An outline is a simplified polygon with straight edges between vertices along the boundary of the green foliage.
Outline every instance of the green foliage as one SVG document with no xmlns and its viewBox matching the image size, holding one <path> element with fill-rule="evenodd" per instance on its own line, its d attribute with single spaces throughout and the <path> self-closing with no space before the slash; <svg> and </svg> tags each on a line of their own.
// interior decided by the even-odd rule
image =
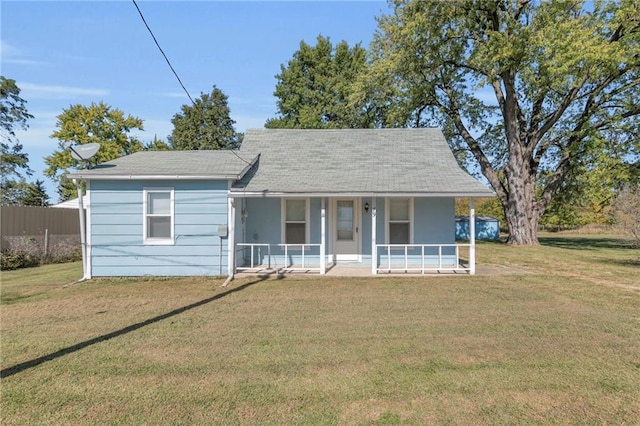
<svg viewBox="0 0 640 426">
<path fill-rule="evenodd" d="M 475 210 L 476 216 L 489 216 L 498 219 L 502 228 L 505 224 L 505 220 L 504 211 L 500 203 L 500 201 L 496 196 L 491 198 L 475 199 Z M 469 215 L 469 198 L 459 198 L 455 200 L 455 214 L 465 216 Z"/>
<path fill-rule="evenodd" d="M 183 105 L 180 113 L 175 114 L 172 120 L 174 128 L 168 139 L 171 148 L 177 150 L 213 150 L 237 147 L 237 135 L 234 128 L 235 121 L 230 118 L 230 110 L 228 106 L 228 96 L 214 85 L 211 94 L 201 93 L 200 97 L 195 100 L 193 105 Z"/>
<path fill-rule="evenodd" d="M 44 181 L 40 180 L 36 180 L 35 182 L 29 183 L 26 186 L 24 193 L 20 199 L 20 203 L 18 204 L 29 206 L 39 206 L 46 207 L 50 205 L 49 197 L 44 186 Z"/>
<path fill-rule="evenodd" d="M 28 155 L 22 151 L 23 147 L 15 137 L 15 130 L 28 128 L 27 121 L 33 117 L 27 110 L 25 100 L 20 97 L 20 90 L 14 80 L 0 76 L 0 188 L 2 204 L 12 204 L 20 192 L 16 192 L 23 182 L 23 172 L 30 176 L 32 172 L 28 165 Z"/>
<path fill-rule="evenodd" d="M 40 180 L 36 180 L 35 182 L 28 182 L 23 179 L 16 179 L 12 180 L 8 180 L 2 189 L 2 204 L 9 205 L 50 206 L 49 197 L 44 186 L 44 181 Z"/>
<path fill-rule="evenodd" d="M 361 91 L 381 99 L 373 104 L 384 106 L 388 124 L 414 126 L 437 125 L 444 128 L 455 151 L 466 151 L 458 156 L 483 173 L 496 192 L 504 209 L 510 233 L 510 242 L 518 244 L 537 243 L 537 223 L 555 197 L 579 183 L 577 178 L 584 170 L 593 171 L 607 159 L 621 166 L 608 170 L 619 181 L 625 180 L 622 170 L 631 170 L 638 161 L 639 107 L 640 49 L 640 12 L 635 1 L 526 2 L 511 0 L 472 0 L 451 2 L 425 0 L 394 3 L 394 14 L 379 19 L 379 30 L 372 45 L 373 64 L 369 73 L 360 83 Z"/>
<path fill-rule="evenodd" d="M 0 129 L 2 133 L 2 137 L 10 142 L 14 141 L 16 128 L 27 129 L 27 121 L 34 117 L 27 112 L 26 101 L 20 97 L 20 89 L 16 84 L 15 80 L 0 76 Z"/>
<path fill-rule="evenodd" d="M 281 65 L 281 72 L 276 77 L 278 81 L 274 94 L 278 99 L 278 117 L 269 119 L 264 125 L 268 128 L 362 128 L 373 127 L 374 121 L 373 116 L 364 98 L 354 100 L 354 81 L 367 70 L 366 51 L 358 43 L 351 49 L 344 40 L 334 47 L 329 38 L 318 36 L 316 46 L 311 46 L 301 40 L 299 50 L 294 53 L 293 58 L 285 65 Z"/>
<path fill-rule="evenodd" d="M 154 139 L 150 142 L 149 143 L 144 145 L 144 150 L 149 151 L 165 151 L 172 150 L 172 148 L 169 144 L 162 140 L 157 138 L 157 136 L 154 136 Z"/>
<path fill-rule="evenodd" d="M 100 143 L 100 151 L 90 160 L 90 164 L 94 165 L 142 150 L 143 146 L 139 140 L 129 134 L 133 130 L 143 130 L 143 120 L 130 115 L 125 115 L 120 109 L 113 109 L 101 101 L 87 106 L 79 104 L 73 105 L 63 111 L 57 118 L 57 129 L 50 136 L 59 140 L 59 148 L 50 155 L 44 158 L 47 168 L 44 172 L 46 176 L 58 181 L 58 191 L 62 201 L 77 196 L 75 187 L 63 176 L 73 167 L 79 170 L 88 166 L 84 162 L 78 162 L 71 157 L 71 151 L 63 147 L 63 142 L 70 142 L 74 144 Z"/>
<path fill-rule="evenodd" d="M 24 197 L 26 190 L 28 184 L 25 179 L 20 177 L 12 179 L 6 179 L 3 177 L 1 192 L 1 204 L 6 205 L 17 205 L 21 204 L 21 199 Z"/>
</svg>

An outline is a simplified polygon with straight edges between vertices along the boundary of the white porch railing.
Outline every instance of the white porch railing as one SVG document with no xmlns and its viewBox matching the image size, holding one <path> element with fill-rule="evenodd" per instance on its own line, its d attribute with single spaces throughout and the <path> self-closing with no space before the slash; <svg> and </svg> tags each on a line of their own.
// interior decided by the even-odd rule
<svg viewBox="0 0 640 426">
<path fill-rule="evenodd" d="M 236 254 L 241 252 L 240 256 L 236 255 L 236 259 L 235 271 L 240 272 L 278 271 L 287 272 L 314 272 L 321 273 L 320 258 L 320 250 L 321 244 L 280 244 L 258 243 L 236 243 Z M 318 254 L 311 254 L 305 253 L 314 247 L 318 248 Z M 275 254 L 272 253 L 272 246 L 282 249 L 279 253 Z M 295 263 L 289 254 L 299 257 L 299 263 Z M 316 263 L 308 264 L 311 256 Z M 247 249 L 250 253 L 247 257 Z"/>
<path fill-rule="evenodd" d="M 469 259 L 467 259 L 467 266 L 461 265 L 460 249 L 463 248 L 470 250 L 471 244 L 376 244 L 373 256 L 373 261 L 378 263 L 378 253 L 380 256 L 380 263 L 376 265 L 376 272 L 419 272 L 423 274 L 426 272 L 456 272 L 471 271 Z M 425 254 L 425 248 L 437 248 L 437 265 L 431 261 L 427 262 L 427 258 L 432 258 L 436 255 L 432 254 Z M 454 247 L 455 249 L 453 254 L 443 254 L 443 248 Z M 415 248 L 420 248 L 419 253 L 415 253 Z M 380 249 L 386 249 L 385 254 Z M 409 253 L 409 249 L 412 249 L 413 253 Z"/>
</svg>

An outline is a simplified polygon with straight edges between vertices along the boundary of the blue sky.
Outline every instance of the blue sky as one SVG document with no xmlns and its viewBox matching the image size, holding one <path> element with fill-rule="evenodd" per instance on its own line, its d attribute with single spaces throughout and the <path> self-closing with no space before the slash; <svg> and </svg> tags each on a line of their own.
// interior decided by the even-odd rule
<svg viewBox="0 0 640 426">
<path fill-rule="evenodd" d="M 56 116 L 71 105 L 102 101 L 144 120 L 145 131 L 137 135 L 143 141 L 151 141 L 155 135 L 164 140 L 172 131 L 171 119 L 181 106 L 190 102 L 155 45 L 131 1 L 40 2 L 3 0 L 1 4 L 1 74 L 16 81 L 33 117 L 28 131 L 16 133 L 35 173 L 31 179 L 44 179 L 52 201 L 56 202 L 55 184 L 43 176 L 44 158 L 57 148 L 57 140 L 48 138 L 56 126 Z M 353 45 L 359 42 L 367 48 L 377 27 L 375 18 L 390 11 L 384 1 L 289 1 L 285 2 L 211 1 L 184 2 L 139 0 L 138 4 L 155 35 L 192 97 L 211 91 L 214 84 L 229 96 L 229 106 L 238 131 L 259 127 L 276 114 L 275 76 L 298 48 L 301 40 L 313 45 L 319 34 L 330 37 L 334 43 L 344 40 Z"/>
</svg>

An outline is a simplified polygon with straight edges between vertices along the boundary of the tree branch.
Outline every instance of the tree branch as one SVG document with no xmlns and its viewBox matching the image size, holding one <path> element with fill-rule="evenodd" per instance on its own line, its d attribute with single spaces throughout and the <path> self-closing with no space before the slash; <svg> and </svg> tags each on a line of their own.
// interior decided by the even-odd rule
<svg viewBox="0 0 640 426">
<path fill-rule="evenodd" d="M 484 153 L 477 140 L 473 137 L 464 124 L 461 117 L 458 105 L 453 95 L 451 88 L 445 86 L 443 90 L 447 95 L 450 106 L 443 105 L 440 101 L 436 99 L 439 108 L 453 120 L 456 129 L 465 142 L 480 165 L 482 173 L 489 181 L 503 203 L 506 203 L 508 197 L 507 190 L 503 182 L 499 177 L 497 173 Z"/>
<path fill-rule="evenodd" d="M 530 2 L 530 0 L 520 0 L 519 2 L 519 6 L 514 17 L 515 20 L 518 20 L 524 11 L 526 7 Z"/>
<path fill-rule="evenodd" d="M 571 103 L 575 100 L 578 93 L 587 81 L 589 76 L 589 72 L 587 72 L 579 83 L 575 84 L 573 88 L 566 94 L 559 106 L 555 111 L 546 117 L 546 121 L 535 133 L 535 140 L 541 140 L 544 135 L 553 127 L 562 116 Z"/>
</svg>

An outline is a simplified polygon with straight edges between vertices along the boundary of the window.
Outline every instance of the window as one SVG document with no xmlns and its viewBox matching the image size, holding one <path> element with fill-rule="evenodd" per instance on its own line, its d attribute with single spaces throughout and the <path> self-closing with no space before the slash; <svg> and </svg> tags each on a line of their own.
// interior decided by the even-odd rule
<svg viewBox="0 0 640 426">
<path fill-rule="evenodd" d="M 386 241 L 390 244 L 411 244 L 413 239 L 412 232 L 413 206 L 413 200 L 408 198 L 388 198 L 386 205 L 386 215 L 387 219 L 386 234 Z"/>
<path fill-rule="evenodd" d="M 144 211 L 144 234 L 143 238 L 145 244 L 174 244 L 174 193 L 173 189 L 161 188 L 145 188 L 143 205 Z"/>
<path fill-rule="evenodd" d="M 286 244 L 307 244 L 309 233 L 309 216 L 308 199 L 285 199 L 282 206 L 283 214 L 283 230 L 282 241 Z"/>
<path fill-rule="evenodd" d="M 354 200 L 338 200 L 336 205 L 337 213 L 337 224 L 336 222 L 337 238 L 338 241 L 354 241 Z"/>
</svg>

